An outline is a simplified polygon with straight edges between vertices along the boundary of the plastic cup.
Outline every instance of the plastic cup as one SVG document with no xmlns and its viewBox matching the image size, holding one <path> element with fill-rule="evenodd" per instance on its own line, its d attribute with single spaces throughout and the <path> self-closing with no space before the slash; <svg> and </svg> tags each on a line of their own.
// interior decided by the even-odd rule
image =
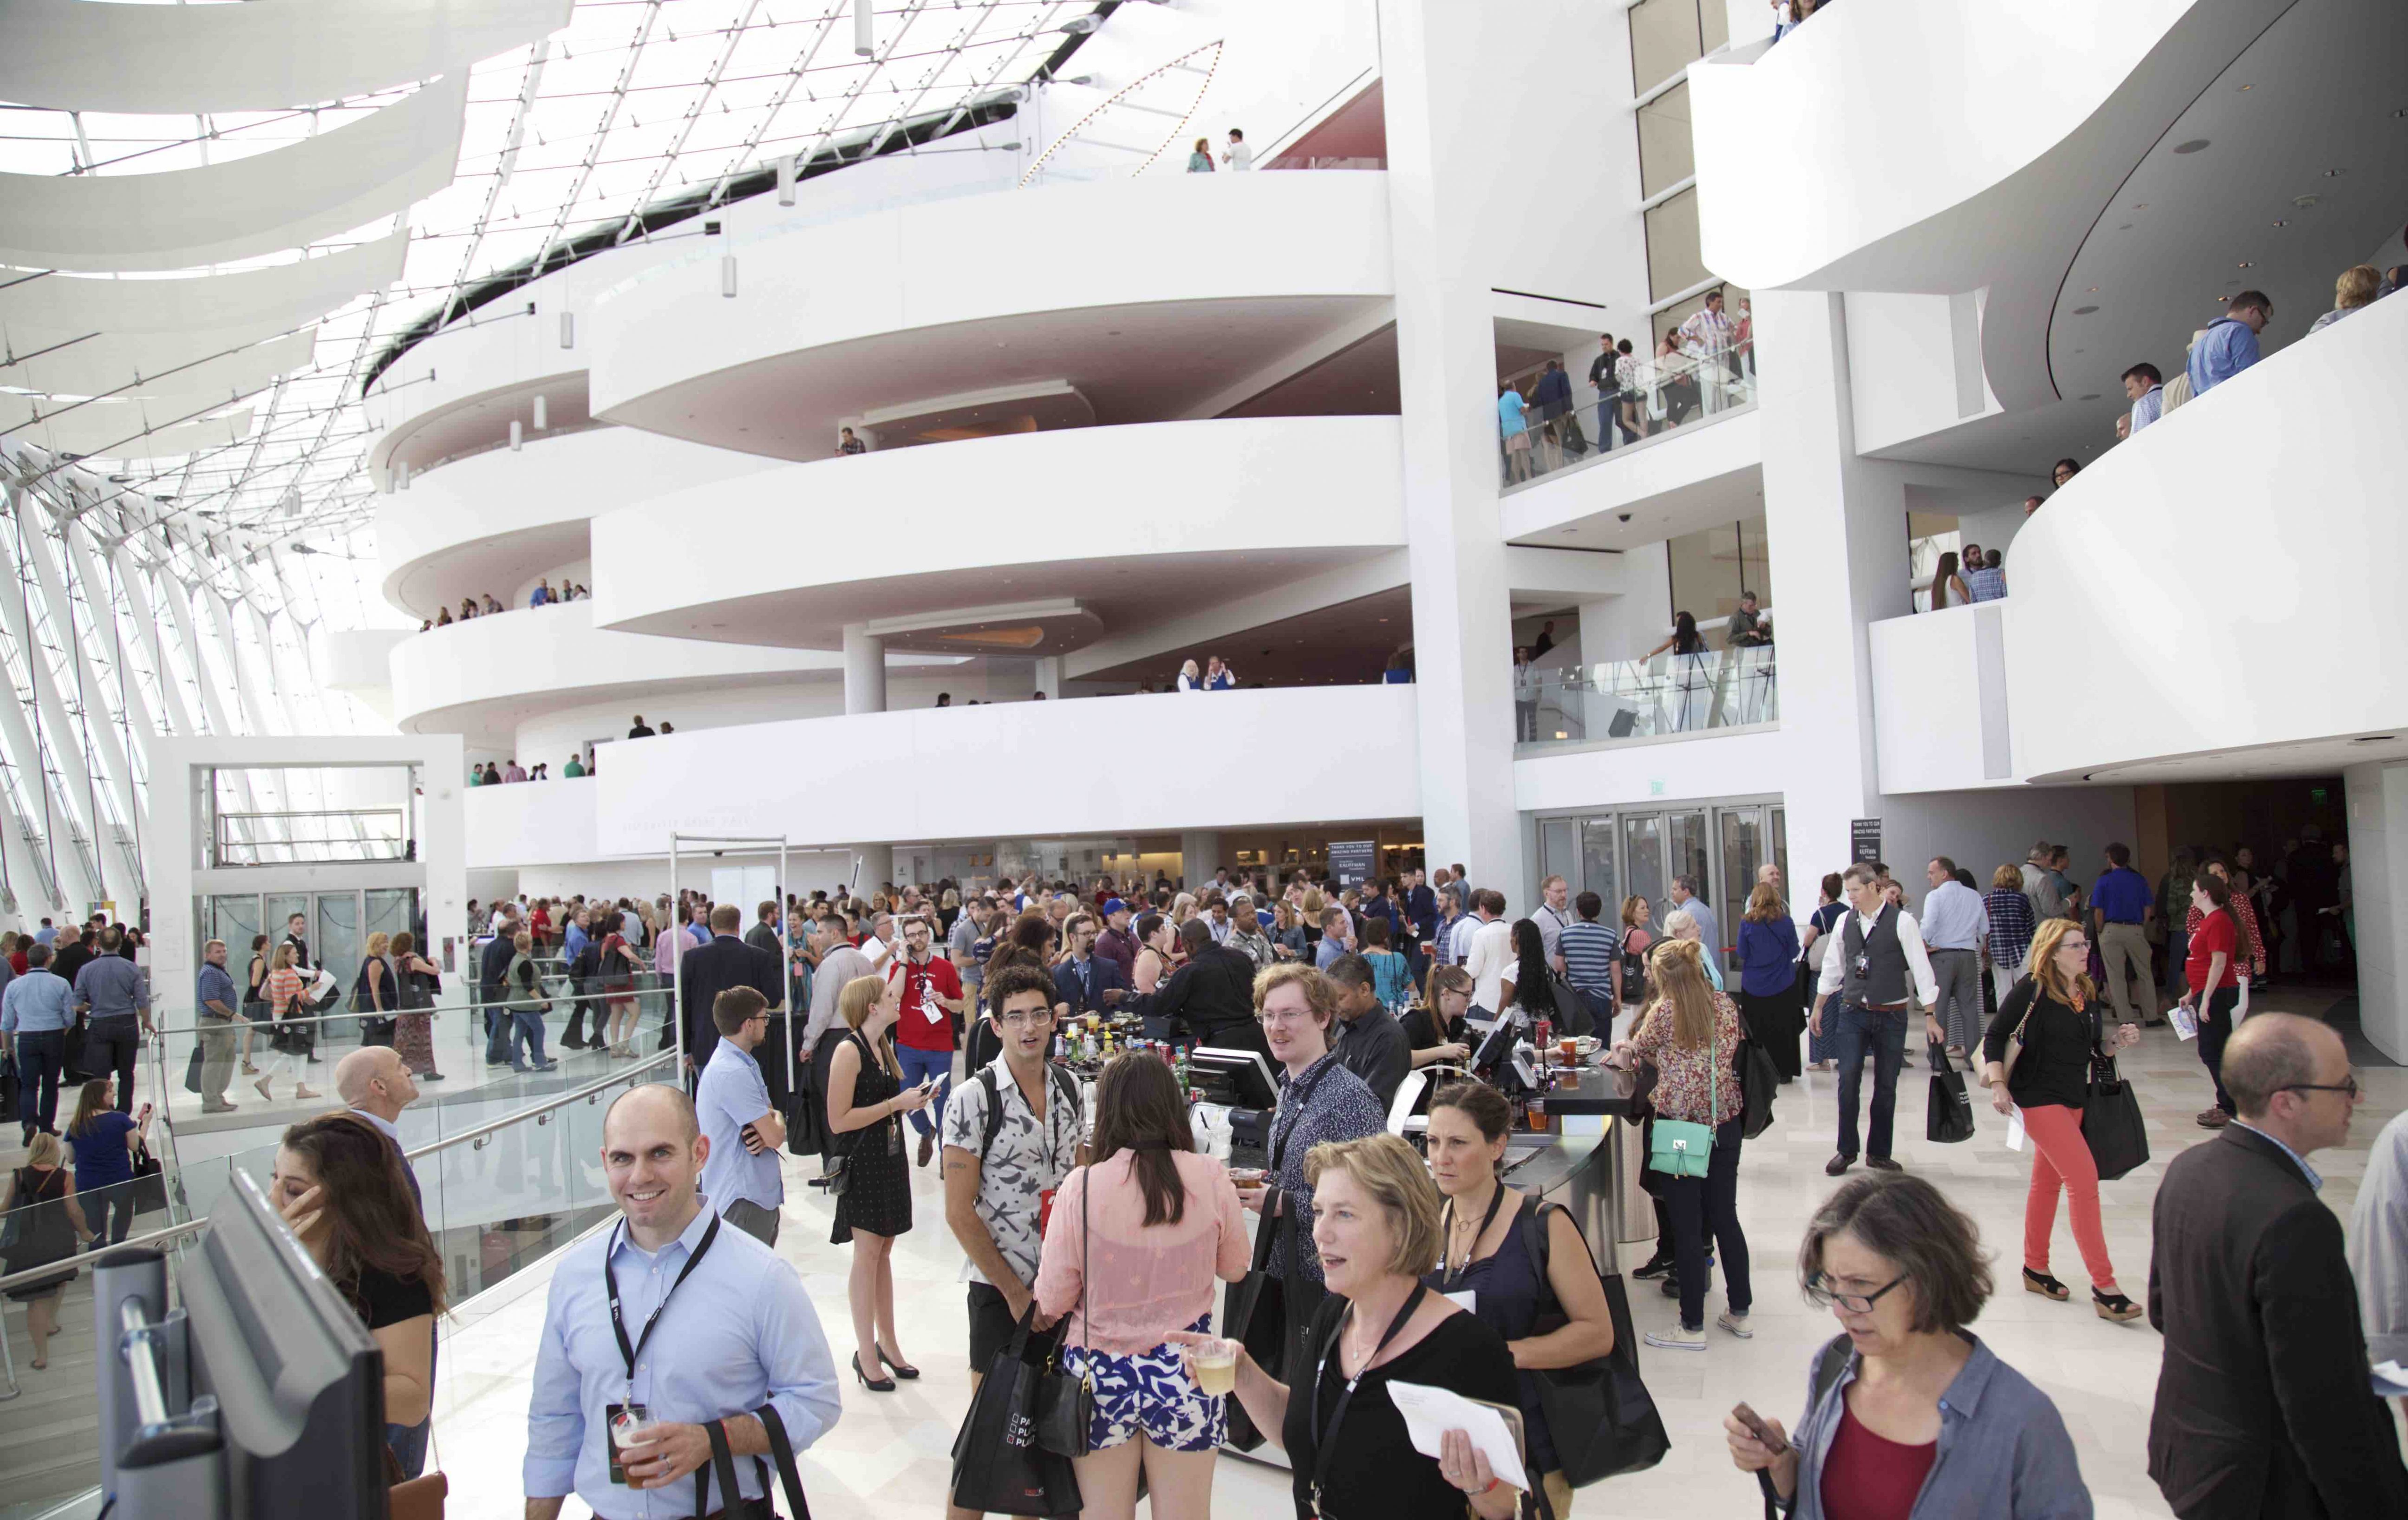
<svg viewBox="0 0 2408 1520">
<path fill-rule="evenodd" d="M 1226 1340 L 1216 1340 L 1194 1352 L 1194 1363 L 1198 1388 L 1207 1396 L 1223 1397 L 1234 1392 L 1238 1342 Z"/>
</svg>

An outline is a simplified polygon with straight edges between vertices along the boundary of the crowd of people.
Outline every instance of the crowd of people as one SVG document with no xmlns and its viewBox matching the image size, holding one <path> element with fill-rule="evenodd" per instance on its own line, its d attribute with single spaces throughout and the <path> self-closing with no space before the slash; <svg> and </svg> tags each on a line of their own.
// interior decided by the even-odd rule
<svg viewBox="0 0 2408 1520">
<path fill-rule="evenodd" d="M 916 1226 L 912 1171 L 939 1162 L 942 1224 L 960 1250 L 975 1430 L 991 1372 L 1042 1353 L 1092 1392 L 1068 1469 L 1092 1513 L 1209 1513 L 1217 1450 L 1268 1438 L 1287 1450 L 1299 1512 L 1569 1513 L 1594 1432 L 1565 1428 L 1546 1374 L 1613 1355 L 1617 1315 L 1576 1220 L 1509 1185 L 1512 1101 L 1467 1069 L 1476 1031 L 1496 1016 L 1544 1020 L 1644 1078 L 1656 1254 L 1630 1274 L 1678 1304 L 1647 1345 L 1693 1355 L 1754 1339 L 1751 1240 L 1739 1210 L 1753 1048 L 1785 1083 L 1812 1063 L 1838 1073 L 1836 1182 L 1798 1244 L 1798 1284 L 1842 1332 L 1815 1353 L 1795 1431 L 1742 1405 L 1727 1427 L 1731 1459 L 1793 1513 L 2029 1516 L 2091 1513 L 2065 1418 L 1970 1329 L 1995 1286 L 1974 1222 L 1893 1154 L 1895 1086 L 1917 1009 L 1936 1062 L 1967 1061 L 2030 1140 L 2021 1286 L 2063 1302 L 2049 1249 L 2061 1197 L 2101 1320 L 2152 1325 L 2167 1341 L 2146 1457 L 2178 1514 L 2400 1513 L 2408 1490 L 2388 1411 L 2346 1367 L 2377 1337 L 2408 1338 L 2408 1119 L 2379 1145 L 2349 1259 L 2308 1158 L 2343 1140 L 2360 1094 L 2341 1040 L 2317 1021 L 2245 1009 L 2246 988 L 2277 969 L 2285 919 L 2310 970 L 2346 935 L 2346 855 L 2307 829 L 2264 874 L 2249 853 L 2187 849 L 2152 883 L 2114 844 L 2086 886 L 2050 842 L 1981 883 L 1944 856 L 1927 862 L 1919 902 L 1878 862 L 1835 873 L 1802 917 L 1768 863 L 1729 936 L 1690 877 L 1612 906 L 1551 875 L 1523 916 L 1458 865 L 1342 883 L 1317 870 L 1222 870 L 1191 885 L 1155 877 L 795 893 L 745 908 L 703 897 L 541 898 L 471 905 L 478 1000 L 509 1009 L 488 1062 L 542 1060 L 544 960 L 566 968 L 572 1048 L 685 1050 L 686 1083 L 638 1085 L 604 1119 L 603 1167 L 621 1217 L 555 1272 L 540 1340 L 523 1470 L 529 1514 L 553 1514 L 571 1492 L 605 1516 L 638 1513 L 634 1490 L 691 1486 L 724 1441 L 747 1499 L 839 1418 L 848 1384 L 874 1398 L 922 1375 L 897 1316 L 894 1245 Z M 347 1054 L 333 1072 L 337 1109 L 286 1130 L 270 1195 L 384 1351 L 389 1441 L 405 1474 L 423 1463 L 445 1281 L 394 1125 L 433 1072 L 432 1054 L 399 1039 Z M 2167 1019 L 2194 1025 L 2220 1135 L 2173 1161 L 2159 1190 L 2147 1290 L 2132 1295 L 2109 1258 L 2084 1112 L 2098 1066 Z M 1061 1058 L 1090 1015 L 1138 1017 L 1150 1039 L 1256 1052 L 1279 1079 L 1259 1175 L 1206 1154 L 1173 1060 L 1140 1047 L 1074 1079 Z M 122 1238 L 126 1214 L 92 1205 L 143 1142 L 129 1075 L 85 1085 L 62 1141 L 40 1126 L 9 1189 L 75 1240 Z M 815 1156 L 850 1266 L 844 1368 L 778 1242 L 788 1190 L 781 1152 Z M 197 992 L 226 1022 L 208 1063 L 230 1068 L 249 1005 L 308 1006 L 302 924 L 255 945 L 244 994 L 213 940 Z M 1462 1430 L 1426 1454 L 1409 1436 L 1397 1384 L 1426 1384 L 1518 1412 L 1526 1499 Z M 373 1011 L 405 1010 L 427 967 L 396 939 L 371 948 L 351 985 Z M 25 968 L 0 997 L 12 1040 L 41 1040 L 52 945 L 28 939 Z M 1391 1129 L 1408 1074 L 1436 1066 L 1420 1151 Z M 68 990 L 103 997 L 124 937 L 104 925 Z M 632 993 L 671 983 L 676 1004 L 639 1030 Z M 956 1470 L 955 1514 L 1007 1508 Z M 1214 1312 L 1225 1283 L 1251 1287 L 1242 1325 Z M 1875 1092 L 1860 1143 L 1859 1101 L 1868 1060 Z"/>
<path fill-rule="evenodd" d="M 472 595 L 462 597 L 456 616 L 448 605 L 439 607 L 436 615 L 422 622 L 421 632 L 484 616 L 500 614 L 509 609 L 489 593 L 480 597 Z M 591 599 L 591 588 L 566 578 L 556 589 L 546 576 L 530 591 L 526 606 L 530 609 L 571 601 Z"/>
<path fill-rule="evenodd" d="M 1549 359 L 1527 383 L 1500 380 L 1498 403 L 1502 474 L 1505 484 L 1518 483 L 1615 448 L 1617 436 L 1626 446 L 1681 426 L 1694 416 L 1714 416 L 1747 400 L 1755 374 L 1752 308 L 1742 298 L 1735 314 L 1726 312 L 1724 292 L 1708 292 L 1698 308 L 1641 352 L 1629 338 L 1600 334 L 1599 351 L 1591 361 L 1587 379 L 1597 399 L 1585 406 L 1576 404 L 1570 373 L 1563 359 Z"/>
</svg>

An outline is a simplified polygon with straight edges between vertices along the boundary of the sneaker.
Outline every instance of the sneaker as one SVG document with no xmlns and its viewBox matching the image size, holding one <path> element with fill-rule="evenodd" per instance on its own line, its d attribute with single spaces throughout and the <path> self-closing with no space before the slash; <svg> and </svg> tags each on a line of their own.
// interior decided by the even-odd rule
<svg viewBox="0 0 2408 1520">
<path fill-rule="evenodd" d="M 1717 1317 L 1716 1326 L 1738 1339 L 1753 1339 L 1753 1331 L 1748 1323 L 1748 1316 L 1744 1313 L 1725 1312 Z"/>
<path fill-rule="evenodd" d="M 1703 1327 L 1701 1324 L 1696 1326 L 1683 1326 L 1676 1331 L 1647 1331 L 1642 1338 L 1645 1344 L 1657 1348 L 1701 1352 L 1708 1348 Z"/>
<path fill-rule="evenodd" d="M 1673 1256 L 1666 1253 L 1657 1253 L 1629 1275 L 1638 1280 L 1653 1280 L 1664 1277 L 1671 1272 L 1675 1265 Z"/>
<path fill-rule="evenodd" d="M 1837 1177 L 1848 1170 L 1856 1158 L 1852 1154 L 1842 1153 L 1835 1155 L 1827 1163 L 1824 1169 L 1828 1176 Z"/>
<path fill-rule="evenodd" d="M 2211 1108 L 2200 1112 L 2195 1119 L 2199 1126 L 2214 1130 L 2225 1127 L 2231 1117 L 2219 1108 Z"/>
</svg>

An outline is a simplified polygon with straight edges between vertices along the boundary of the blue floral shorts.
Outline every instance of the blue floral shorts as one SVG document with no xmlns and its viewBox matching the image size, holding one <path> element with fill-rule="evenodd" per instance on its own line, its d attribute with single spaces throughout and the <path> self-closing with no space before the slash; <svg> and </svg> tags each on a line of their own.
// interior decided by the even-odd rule
<svg viewBox="0 0 2408 1520">
<path fill-rule="evenodd" d="M 1207 1452 L 1216 1449 L 1226 1436 L 1225 1398 L 1204 1395 L 1185 1373 L 1180 1350 L 1168 1342 L 1135 1355 L 1115 1355 L 1085 1347 L 1072 1347 L 1064 1352 L 1064 1369 L 1093 1378 L 1095 1404 L 1090 1444 L 1098 1450 L 1127 1443 L 1141 1432 L 1157 1447 L 1181 1452 Z M 1210 1314 L 1187 1327 L 1194 1333 L 1210 1333 Z"/>
</svg>

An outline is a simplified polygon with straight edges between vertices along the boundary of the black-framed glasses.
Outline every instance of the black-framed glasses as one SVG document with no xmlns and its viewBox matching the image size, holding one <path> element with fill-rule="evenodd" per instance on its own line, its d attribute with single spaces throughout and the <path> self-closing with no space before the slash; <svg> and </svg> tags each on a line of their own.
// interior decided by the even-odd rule
<svg viewBox="0 0 2408 1520">
<path fill-rule="evenodd" d="M 1906 1275 L 1902 1274 L 1870 1294 L 1856 1294 L 1839 1291 L 1833 1288 L 1829 1277 L 1817 1271 L 1805 1283 L 1805 1293 L 1811 1300 L 1824 1307 L 1835 1306 L 1849 1312 L 1862 1314 L 1871 1312 L 1876 1301 L 1907 1281 Z"/>
<path fill-rule="evenodd" d="M 2353 1101 L 2360 1096 L 2360 1086 L 2353 1072 L 2340 1084 L 2314 1084 L 2300 1083 L 2289 1084 L 2277 1088 L 2276 1092 L 2337 1092 L 2344 1094 Z"/>
</svg>

